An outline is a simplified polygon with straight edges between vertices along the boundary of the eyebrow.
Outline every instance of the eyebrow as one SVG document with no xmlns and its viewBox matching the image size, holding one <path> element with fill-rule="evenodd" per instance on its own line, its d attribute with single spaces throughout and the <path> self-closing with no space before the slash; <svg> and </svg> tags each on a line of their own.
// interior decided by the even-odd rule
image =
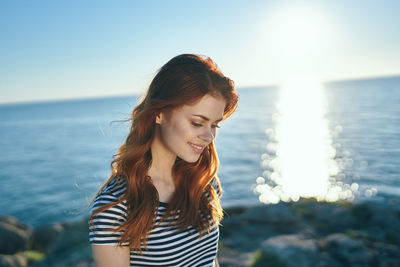
<svg viewBox="0 0 400 267">
<path fill-rule="evenodd" d="M 200 117 L 201 118 L 206 121 L 210 121 L 210 119 L 203 115 L 191 114 L 194 116 Z M 223 118 L 221 118 L 217 120 L 214 122 L 219 122 L 223 120 Z"/>
</svg>

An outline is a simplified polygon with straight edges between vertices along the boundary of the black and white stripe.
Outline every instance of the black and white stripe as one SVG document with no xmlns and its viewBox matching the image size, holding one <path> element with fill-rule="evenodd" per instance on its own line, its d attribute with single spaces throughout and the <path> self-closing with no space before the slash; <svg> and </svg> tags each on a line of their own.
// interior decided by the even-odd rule
<svg viewBox="0 0 400 267">
<path fill-rule="evenodd" d="M 147 240 L 147 246 L 148 250 L 142 249 L 143 256 L 131 251 L 130 256 L 130 266 L 137 266 L 214 266 L 214 261 L 217 251 L 217 245 L 219 237 L 219 230 L 217 226 L 213 225 L 212 230 L 200 237 L 198 233 L 193 227 L 189 227 L 186 231 L 179 231 L 167 221 L 157 224 L 158 222 L 165 213 L 168 204 L 160 202 L 157 212 L 156 222 L 149 234 Z M 122 233 L 109 231 L 115 229 L 123 223 L 127 217 L 127 212 L 126 201 L 93 216 L 92 225 L 89 223 L 89 239 L 92 244 L 107 245 L 117 245 Z M 118 184 L 113 180 L 97 197 L 94 202 L 93 209 L 94 210 L 106 204 L 116 202 L 122 197 L 126 190 L 124 181 Z M 128 246 L 128 243 L 124 243 L 123 246 Z"/>
</svg>

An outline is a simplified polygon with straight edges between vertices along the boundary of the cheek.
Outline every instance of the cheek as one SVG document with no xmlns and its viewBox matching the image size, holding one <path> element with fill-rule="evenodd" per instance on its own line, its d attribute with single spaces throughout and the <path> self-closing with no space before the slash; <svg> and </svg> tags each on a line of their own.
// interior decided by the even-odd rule
<svg viewBox="0 0 400 267">
<path fill-rule="evenodd" d="M 176 125 L 171 125 L 171 126 L 164 129 L 163 133 L 164 141 L 165 141 L 171 145 L 178 145 L 178 144 L 183 142 L 187 142 L 190 137 L 190 129 L 189 129 L 183 125 L 179 124 L 174 124 Z"/>
<path fill-rule="evenodd" d="M 186 125 L 178 125 L 180 126 L 176 127 L 176 131 L 175 132 L 177 137 L 179 137 L 181 141 L 189 141 L 193 135 L 194 134 L 192 129 Z"/>
</svg>

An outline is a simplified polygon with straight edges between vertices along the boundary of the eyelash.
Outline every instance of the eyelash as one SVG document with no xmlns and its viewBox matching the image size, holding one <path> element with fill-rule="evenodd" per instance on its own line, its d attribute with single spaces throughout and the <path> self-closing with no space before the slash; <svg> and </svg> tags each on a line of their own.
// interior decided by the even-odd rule
<svg viewBox="0 0 400 267">
<path fill-rule="evenodd" d="M 204 126 L 202 124 L 194 122 L 192 122 L 192 125 L 196 127 L 199 127 Z M 218 125 L 212 125 L 213 128 L 220 128 L 220 126 Z"/>
</svg>

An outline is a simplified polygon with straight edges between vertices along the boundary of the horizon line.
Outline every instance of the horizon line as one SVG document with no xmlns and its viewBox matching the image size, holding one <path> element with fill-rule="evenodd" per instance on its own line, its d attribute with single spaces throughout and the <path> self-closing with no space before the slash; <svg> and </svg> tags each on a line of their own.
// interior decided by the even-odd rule
<svg viewBox="0 0 400 267">
<path fill-rule="evenodd" d="M 80 101 L 102 99 L 109 98 L 132 97 L 140 97 L 144 92 L 136 92 L 138 93 L 127 94 L 105 95 L 91 96 L 75 97 L 57 98 L 53 99 L 33 100 L 27 100 L 4 102 L 0 102 L 0 107 L 9 106 L 19 105 L 34 104 L 39 104 L 52 103 L 74 101 Z M 356 81 L 361 81 L 381 79 L 388 79 L 393 78 L 400 77 L 400 73 L 398 74 L 393 74 L 376 76 L 358 77 L 350 78 L 346 78 L 327 80 L 322 82 L 323 84 L 336 83 Z M 253 85 L 247 85 L 241 86 L 236 88 L 237 90 L 268 87 L 276 87 L 280 85 L 276 83 L 275 84 Z"/>
</svg>

